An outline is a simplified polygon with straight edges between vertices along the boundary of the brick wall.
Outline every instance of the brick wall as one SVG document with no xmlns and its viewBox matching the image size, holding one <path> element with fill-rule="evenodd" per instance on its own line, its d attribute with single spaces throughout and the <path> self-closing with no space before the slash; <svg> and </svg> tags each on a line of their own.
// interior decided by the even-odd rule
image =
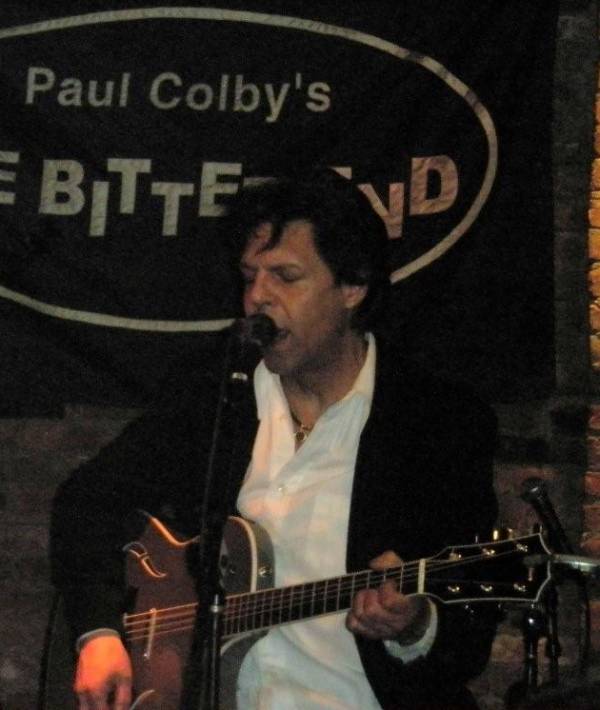
<svg viewBox="0 0 600 710">
<path fill-rule="evenodd" d="M 47 556 L 47 539 L 50 505 L 54 490 L 73 468 L 96 452 L 119 432 L 134 413 L 128 411 L 77 406 L 67 408 L 62 419 L 42 419 L 0 420 L 0 625 L 2 642 L 0 646 L 0 707 L 4 710 L 32 710 L 36 707 L 41 654 L 53 595 L 49 579 Z"/>
<path fill-rule="evenodd" d="M 573 541 L 583 540 L 590 555 L 600 555 L 600 306 L 600 224 L 596 223 L 598 203 L 591 204 L 589 236 L 591 267 L 588 271 L 587 220 L 591 160 L 593 156 L 593 111 L 597 57 L 596 16 L 598 1 L 580 2 L 573 0 L 562 4 L 555 75 L 556 97 L 553 121 L 555 137 L 555 299 L 553 306 L 556 316 L 556 389 L 543 400 L 497 407 L 502 433 L 496 465 L 496 482 L 503 524 L 527 532 L 536 516 L 519 497 L 521 481 L 530 476 L 542 477 Z M 3 710 L 29 710 L 36 707 L 41 653 L 52 594 L 47 565 L 47 525 L 52 494 L 57 484 L 81 461 L 89 457 L 120 431 L 133 412 L 113 409 L 70 406 L 59 419 L 0 420 L 0 630 L 0 705 Z M 489 669 L 473 686 L 484 710 L 501 710 L 506 689 L 519 677 L 522 667 L 521 613 L 510 613 L 500 628 Z M 572 666 L 577 655 L 573 631 L 578 621 L 567 589 L 561 610 L 564 644 L 563 666 Z M 600 636 L 599 591 L 592 588 L 596 636 Z M 594 189 L 600 191 L 600 167 L 594 170 Z M 600 165 L 600 132 L 596 140 L 596 165 Z M 592 297 L 591 307 L 587 281 L 589 272 Z M 593 367 L 590 374 L 590 341 Z"/>
<path fill-rule="evenodd" d="M 592 540 L 600 540 L 600 464 L 600 448 L 600 419 L 596 410 L 595 395 L 600 401 L 599 379 L 590 370 L 590 351 L 594 353 L 600 340 L 590 339 L 590 328 L 600 328 L 600 302 L 589 305 L 588 281 L 600 297 L 600 271 L 588 270 L 588 209 L 591 164 L 595 148 L 600 157 L 600 133 L 594 138 L 594 98 L 596 91 L 598 51 L 597 20 L 598 2 L 562 2 L 554 78 L 555 90 L 553 125 L 554 138 L 555 234 L 555 320 L 556 388 L 546 399 L 497 408 L 501 426 L 501 440 L 496 463 L 496 488 L 500 502 L 500 519 L 519 530 L 526 530 L 536 519 L 535 513 L 520 499 L 521 481 L 531 476 L 543 479 L 559 516 L 573 545 L 583 544 L 585 552 L 593 556 Z M 592 659 L 588 681 L 572 678 L 579 656 L 579 598 L 575 583 L 562 583 L 559 588 L 559 619 L 563 654 L 561 660 L 561 687 L 564 691 L 564 707 L 596 707 L 598 702 L 585 706 L 582 697 L 589 687 L 597 697 L 600 639 L 600 587 L 593 581 L 589 587 L 592 603 Z M 502 693 L 521 675 L 523 654 L 520 613 L 511 613 L 501 625 L 489 667 L 474 685 L 483 707 L 498 710 L 504 707 Z M 549 680 L 544 651 L 540 649 L 541 682 Z M 600 240 L 600 234 L 591 233 L 589 241 Z"/>
<path fill-rule="evenodd" d="M 587 451 L 588 457 L 584 488 L 582 547 L 588 555 L 600 559 L 600 84 L 596 84 L 593 158 L 591 168 L 588 217 L 589 221 L 588 240 L 588 251 L 589 263 L 588 270 L 589 320 L 591 386 L 587 441 Z M 594 599 L 592 603 L 592 616 L 595 646 L 600 649 L 600 599 Z M 597 76 L 600 77 L 600 66 Z"/>
</svg>

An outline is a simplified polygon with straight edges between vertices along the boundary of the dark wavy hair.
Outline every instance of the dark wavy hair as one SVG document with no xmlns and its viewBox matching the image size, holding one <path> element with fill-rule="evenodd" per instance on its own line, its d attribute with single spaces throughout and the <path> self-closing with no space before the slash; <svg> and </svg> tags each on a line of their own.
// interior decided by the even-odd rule
<svg viewBox="0 0 600 710">
<path fill-rule="evenodd" d="M 274 178 L 243 189 L 233 201 L 222 224 L 236 267 L 250 235 L 263 223 L 272 225 L 272 234 L 267 248 L 273 248 L 278 244 L 286 227 L 293 221 L 302 220 L 311 224 L 317 251 L 332 273 L 337 284 L 364 285 L 368 287 L 367 295 L 353 315 L 352 327 L 359 332 L 372 329 L 379 321 L 386 308 L 390 291 L 389 244 L 384 222 L 376 213 L 367 197 L 348 180 L 332 170 L 323 168 L 299 175 Z"/>
</svg>

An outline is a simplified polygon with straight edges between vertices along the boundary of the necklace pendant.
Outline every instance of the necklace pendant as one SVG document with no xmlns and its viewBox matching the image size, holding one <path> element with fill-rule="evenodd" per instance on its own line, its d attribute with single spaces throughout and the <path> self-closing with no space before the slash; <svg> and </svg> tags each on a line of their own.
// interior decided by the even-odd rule
<svg viewBox="0 0 600 710">
<path fill-rule="evenodd" d="M 294 425 L 294 437 L 297 448 L 298 447 L 305 442 L 315 425 L 310 426 L 303 424 L 290 408 L 290 413 L 292 421 Z"/>
<path fill-rule="evenodd" d="M 303 444 L 307 439 L 311 429 L 307 427 L 300 425 L 300 427 L 295 431 L 294 436 L 296 444 L 299 445 Z"/>
</svg>

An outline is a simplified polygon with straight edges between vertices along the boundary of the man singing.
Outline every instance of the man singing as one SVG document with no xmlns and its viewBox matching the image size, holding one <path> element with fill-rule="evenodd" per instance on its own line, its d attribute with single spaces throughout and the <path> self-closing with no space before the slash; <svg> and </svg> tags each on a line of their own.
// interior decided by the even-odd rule
<svg viewBox="0 0 600 710">
<path fill-rule="evenodd" d="M 386 230 L 365 196 L 348 181 L 331 171 L 317 171 L 301 178 L 272 180 L 240 194 L 224 224 L 242 277 L 244 315 L 263 314 L 272 320 L 277 331 L 254 371 L 252 421 L 248 420 L 230 510 L 262 525 L 273 541 L 276 588 L 368 568 L 382 569 L 435 554 L 448 545 L 463 544 L 490 533 L 497 512 L 491 477 L 495 419 L 490 410 L 465 388 L 438 379 L 405 360 L 398 345 L 386 338 L 380 323 L 390 291 Z M 131 704 L 131 662 L 120 637 L 124 601 L 122 547 L 128 541 L 124 519 L 139 507 L 155 515 L 169 509 L 182 529 L 197 530 L 219 379 L 199 374 L 168 394 L 97 457 L 77 470 L 56 493 L 52 525 L 52 552 L 55 583 L 62 592 L 77 643 L 78 659 L 74 687 L 82 710 L 124 708 Z M 423 595 L 406 595 L 391 580 L 376 588 L 356 592 L 349 611 L 281 625 L 255 643 L 244 659 L 237 680 L 238 710 L 447 710 L 478 707 L 464 684 L 486 665 L 495 629 L 495 612 L 484 606 L 442 605 Z M 216 482 L 227 492 L 227 481 Z"/>
</svg>

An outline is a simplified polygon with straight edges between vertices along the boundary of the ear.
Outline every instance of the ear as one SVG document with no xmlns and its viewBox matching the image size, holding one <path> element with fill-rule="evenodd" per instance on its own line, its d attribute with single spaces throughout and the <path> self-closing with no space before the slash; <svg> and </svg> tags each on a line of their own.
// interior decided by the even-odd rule
<svg viewBox="0 0 600 710">
<path fill-rule="evenodd" d="M 356 309 L 362 302 L 366 296 L 368 291 L 368 285 L 342 284 L 341 287 L 345 304 L 348 309 Z"/>
</svg>

